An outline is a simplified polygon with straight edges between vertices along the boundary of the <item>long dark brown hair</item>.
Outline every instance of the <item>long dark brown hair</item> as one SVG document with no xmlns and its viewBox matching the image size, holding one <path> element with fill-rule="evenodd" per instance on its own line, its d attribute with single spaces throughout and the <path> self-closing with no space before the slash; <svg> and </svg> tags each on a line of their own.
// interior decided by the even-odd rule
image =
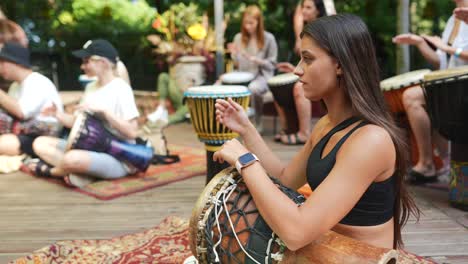
<svg viewBox="0 0 468 264">
<path fill-rule="evenodd" d="M 247 15 L 251 16 L 256 19 L 258 23 L 256 31 L 256 34 L 257 46 L 260 51 L 264 46 L 264 25 L 262 12 L 258 6 L 254 5 L 251 5 L 246 7 L 245 11 L 243 12 L 241 30 L 241 36 L 242 44 L 245 48 L 246 47 L 250 38 L 249 34 L 248 34 L 243 25 L 244 20 Z"/>
<path fill-rule="evenodd" d="M 340 77 L 340 82 L 355 112 L 363 119 L 370 123 L 384 128 L 390 135 L 396 150 L 395 178 L 395 189 L 396 199 L 394 205 L 394 248 L 400 248 L 403 244 L 401 233 L 401 229 L 408 219 L 411 213 L 419 219 L 420 213 L 413 200 L 407 191 L 404 182 L 404 176 L 407 170 L 408 158 L 408 149 L 402 131 L 395 123 L 387 107 L 382 93 L 379 86 L 379 72 L 374 47 L 367 26 L 359 17 L 349 14 L 339 14 L 320 18 L 306 25 L 300 37 L 310 37 L 324 50 L 340 64 L 343 73 Z"/>
</svg>

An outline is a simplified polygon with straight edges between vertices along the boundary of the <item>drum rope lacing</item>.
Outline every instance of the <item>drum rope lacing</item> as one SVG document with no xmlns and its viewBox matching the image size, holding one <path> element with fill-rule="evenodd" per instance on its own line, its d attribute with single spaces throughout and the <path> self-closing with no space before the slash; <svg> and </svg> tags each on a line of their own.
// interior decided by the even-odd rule
<svg viewBox="0 0 468 264">
<path fill-rule="evenodd" d="M 228 179 L 232 184 L 224 190 L 217 193 L 216 198 L 212 197 L 211 201 L 216 205 L 220 205 L 222 203 L 223 206 L 219 212 L 218 210 L 218 206 L 215 206 L 216 224 L 219 230 L 221 230 L 219 222 L 219 217 L 222 212 L 226 210 L 226 216 L 228 220 L 232 230 L 235 230 L 234 223 L 233 225 L 229 212 L 228 214 L 228 209 L 226 201 L 229 199 L 232 194 L 236 189 L 237 185 L 232 178 Z M 252 261 L 257 264 L 262 264 L 256 260 L 246 251 L 236 233 L 237 232 L 233 232 L 233 235 L 237 241 L 240 248 L 246 255 Z M 219 237 L 218 242 L 214 243 L 213 251 L 215 255 L 215 261 L 220 263 L 220 260 L 216 249 L 222 241 L 222 234 L 223 233 L 219 232 Z M 273 240 L 274 234 L 268 243 L 270 246 L 272 240 Z M 220 200 L 220 196 L 222 196 L 222 200 Z M 270 247 L 268 245 L 268 250 Z"/>
</svg>

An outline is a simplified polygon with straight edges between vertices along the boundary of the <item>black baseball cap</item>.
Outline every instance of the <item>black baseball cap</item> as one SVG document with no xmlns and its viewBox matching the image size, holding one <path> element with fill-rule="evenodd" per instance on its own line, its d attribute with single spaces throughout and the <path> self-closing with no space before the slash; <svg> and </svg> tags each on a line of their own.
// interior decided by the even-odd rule
<svg viewBox="0 0 468 264">
<path fill-rule="evenodd" d="M 9 61 L 17 64 L 27 68 L 31 68 L 30 59 L 30 54 L 29 49 L 24 47 L 18 43 L 14 42 L 6 42 L 0 49 L 0 59 Z"/>
<path fill-rule="evenodd" d="M 102 39 L 97 39 L 93 40 L 89 40 L 83 45 L 83 49 L 77 50 L 71 53 L 76 57 L 81 58 L 85 58 L 90 57 L 94 55 L 100 56 L 109 59 L 112 63 L 117 63 L 118 59 L 118 52 L 111 43 L 106 40 Z"/>
</svg>

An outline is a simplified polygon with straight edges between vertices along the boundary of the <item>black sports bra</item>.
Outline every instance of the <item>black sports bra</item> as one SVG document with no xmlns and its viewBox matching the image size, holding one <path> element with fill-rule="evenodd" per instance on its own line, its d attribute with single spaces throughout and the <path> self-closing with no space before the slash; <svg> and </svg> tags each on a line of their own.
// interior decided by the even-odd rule
<svg viewBox="0 0 468 264">
<path fill-rule="evenodd" d="M 344 224 L 358 226 L 372 226 L 385 223 L 393 217 L 393 213 L 395 200 L 394 176 L 391 177 L 381 182 L 373 182 L 368 188 L 354 207 L 339 223 Z M 340 140 L 326 156 L 322 158 L 322 153 L 329 139 L 336 133 L 346 128 L 361 119 L 356 117 L 352 117 L 340 123 L 329 132 L 316 144 L 309 157 L 307 164 L 307 169 L 306 173 L 308 182 L 312 189 L 316 189 L 319 185 L 327 176 L 332 169 L 336 161 L 336 154 L 348 137 L 357 129 L 367 124 L 367 122 L 363 121 L 352 129 L 344 136 Z"/>
</svg>

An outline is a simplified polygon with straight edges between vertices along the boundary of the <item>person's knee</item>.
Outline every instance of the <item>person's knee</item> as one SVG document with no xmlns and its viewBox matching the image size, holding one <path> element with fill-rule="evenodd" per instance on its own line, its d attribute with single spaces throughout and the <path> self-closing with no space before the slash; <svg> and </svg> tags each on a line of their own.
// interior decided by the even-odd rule
<svg viewBox="0 0 468 264">
<path fill-rule="evenodd" d="M 16 135 L 10 134 L 5 134 L 0 136 L 0 154 L 11 155 L 17 155 L 21 154 L 21 143 Z"/>
<path fill-rule="evenodd" d="M 407 89 L 407 90 L 403 92 L 402 99 L 403 104 L 405 108 L 407 108 L 417 106 L 422 106 L 425 102 L 425 100 L 422 88 L 417 87 L 419 88 Z"/>
<path fill-rule="evenodd" d="M 83 151 L 71 150 L 66 153 L 65 152 L 64 158 L 63 158 L 61 167 L 65 170 L 70 172 L 86 170 L 89 165 L 89 158 Z"/>
</svg>

